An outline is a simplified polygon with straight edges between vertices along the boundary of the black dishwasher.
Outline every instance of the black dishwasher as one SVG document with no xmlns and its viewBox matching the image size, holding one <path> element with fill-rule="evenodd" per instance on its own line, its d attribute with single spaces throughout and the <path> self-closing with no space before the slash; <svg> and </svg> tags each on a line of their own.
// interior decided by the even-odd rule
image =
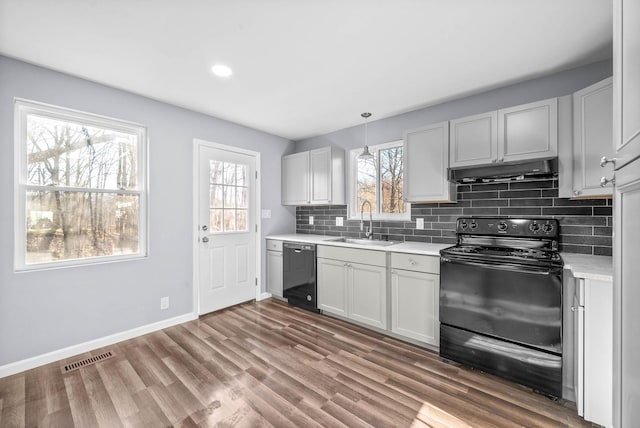
<svg viewBox="0 0 640 428">
<path fill-rule="evenodd" d="M 316 247 L 312 244 L 289 242 L 283 242 L 283 297 L 287 299 L 290 304 L 310 311 L 319 312 L 317 308 L 316 261 Z"/>
</svg>

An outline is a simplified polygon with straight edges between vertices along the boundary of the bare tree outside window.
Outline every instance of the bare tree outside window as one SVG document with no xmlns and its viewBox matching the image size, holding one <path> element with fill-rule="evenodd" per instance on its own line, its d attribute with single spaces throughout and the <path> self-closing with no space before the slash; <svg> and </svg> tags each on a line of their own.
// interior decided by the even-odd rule
<svg viewBox="0 0 640 428">
<path fill-rule="evenodd" d="M 402 146 L 379 151 L 380 161 L 380 178 L 381 186 L 380 190 L 382 195 L 380 211 L 383 213 L 405 213 L 405 204 L 403 200 L 403 179 Z"/>
<path fill-rule="evenodd" d="M 370 147 L 374 159 L 355 159 L 356 189 L 356 196 L 357 214 L 365 200 L 370 202 L 375 214 L 401 214 L 406 212 L 407 208 L 403 198 L 403 178 L 402 143 L 390 146 L 388 144 L 381 147 Z M 365 213 L 368 213 L 368 209 L 365 205 Z"/>
<path fill-rule="evenodd" d="M 247 216 L 248 208 L 248 186 L 247 177 L 248 165 L 211 160 L 209 168 L 210 172 L 210 229 L 212 233 L 221 232 L 248 232 Z"/>
<path fill-rule="evenodd" d="M 60 261 L 88 259 L 98 257 L 138 254 L 140 250 L 139 231 L 141 200 L 140 184 L 138 179 L 140 133 L 134 133 L 83 122 L 81 117 L 68 119 L 38 112 L 36 107 L 22 112 L 23 139 L 21 146 L 26 164 L 21 167 L 23 171 L 21 181 L 24 187 L 24 222 L 25 228 L 24 265 L 32 265 Z"/>
</svg>

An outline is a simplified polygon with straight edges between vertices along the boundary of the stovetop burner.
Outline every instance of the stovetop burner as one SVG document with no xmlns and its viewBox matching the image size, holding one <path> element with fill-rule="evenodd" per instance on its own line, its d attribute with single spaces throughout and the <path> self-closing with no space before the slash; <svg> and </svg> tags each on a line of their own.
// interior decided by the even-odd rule
<svg viewBox="0 0 640 428">
<path fill-rule="evenodd" d="M 480 260 L 505 261 L 529 264 L 554 264 L 563 263 L 557 250 L 558 220 L 541 218 L 531 219 L 511 219 L 497 218 L 471 217 L 469 218 L 459 218 L 457 224 L 457 246 L 442 250 L 442 254 L 464 256 Z"/>
</svg>

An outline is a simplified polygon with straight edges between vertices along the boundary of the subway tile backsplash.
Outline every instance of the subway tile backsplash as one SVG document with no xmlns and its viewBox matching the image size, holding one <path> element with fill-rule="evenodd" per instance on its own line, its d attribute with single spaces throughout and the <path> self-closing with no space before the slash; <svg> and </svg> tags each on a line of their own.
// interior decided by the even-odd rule
<svg viewBox="0 0 640 428">
<path fill-rule="evenodd" d="M 566 252 L 610 256 L 612 252 L 612 199 L 594 199 L 572 200 L 558 197 L 558 179 L 533 179 L 520 181 L 476 184 L 461 184 L 457 186 L 458 203 L 411 204 L 411 221 L 373 221 L 375 239 L 386 238 L 396 241 L 416 241 L 432 243 L 455 243 L 455 220 L 461 216 L 552 217 L 558 219 L 560 224 L 560 250 Z M 296 233 L 304 233 L 363 238 L 359 220 L 347 220 L 348 216 L 347 205 L 338 206 L 301 206 L 296 208 Z M 424 218 L 424 230 L 415 229 L 415 218 Z M 344 226 L 335 226 L 335 217 L 344 217 Z M 314 225 L 309 225 L 309 215 L 314 216 Z"/>
</svg>

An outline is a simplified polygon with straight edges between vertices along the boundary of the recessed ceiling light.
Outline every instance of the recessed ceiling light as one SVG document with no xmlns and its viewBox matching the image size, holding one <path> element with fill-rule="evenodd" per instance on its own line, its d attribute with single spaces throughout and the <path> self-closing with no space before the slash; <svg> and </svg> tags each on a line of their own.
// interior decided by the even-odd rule
<svg viewBox="0 0 640 428">
<path fill-rule="evenodd" d="M 219 64 L 212 66 L 211 70 L 213 74 L 219 77 L 230 77 L 232 74 L 232 70 L 228 66 L 220 64 Z"/>
</svg>

